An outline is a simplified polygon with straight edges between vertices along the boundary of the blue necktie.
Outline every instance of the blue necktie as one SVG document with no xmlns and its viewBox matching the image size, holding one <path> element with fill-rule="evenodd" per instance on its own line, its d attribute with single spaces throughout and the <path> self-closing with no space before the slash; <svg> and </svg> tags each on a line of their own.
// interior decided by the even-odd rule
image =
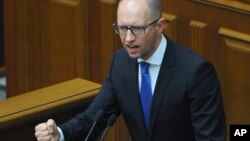
<svg viewBox="0 0 250 141">
<path fill-rule="evenodd" d="M 141 74 L 141 89 L 140 93 L 142 108 L 143 108 L 144 118 L 147 129 L 149 129 L 150 116 L 151 104 L 152 96 L 152 92 L 150 78 L 149 71 L 148 69 L 150 64 L 146 62 L 140 62 Z"/>
</svg>

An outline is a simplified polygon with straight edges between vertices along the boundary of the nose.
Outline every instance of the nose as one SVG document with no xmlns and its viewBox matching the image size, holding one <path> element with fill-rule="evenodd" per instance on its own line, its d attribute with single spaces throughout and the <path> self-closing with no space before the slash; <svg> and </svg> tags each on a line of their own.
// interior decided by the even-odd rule
<svg viewBox="0 0 250 141">
<path fill-rule="evenodd" d="M 131 30 L 129 30 L 131 29 L 127 30 L 125 37 L 125 41 L 128 42 L 133 42 L 135 40 L 135 36 Z"/>
</svg>

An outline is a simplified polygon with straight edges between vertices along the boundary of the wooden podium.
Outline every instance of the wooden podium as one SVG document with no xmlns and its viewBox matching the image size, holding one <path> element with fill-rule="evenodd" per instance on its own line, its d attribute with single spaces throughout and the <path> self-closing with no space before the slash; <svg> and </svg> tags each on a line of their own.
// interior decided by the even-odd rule
<svg viewBox="0 0 250 141">
<path fill-rule="evenodd" d="M 72 80 L 41 89 L 20 95 L 10 98 L 0 102 L 0 139 L 3 141 L 21 141 L 19 140 L 28 141 L 35 141 L 34 131 L 35 133 L 34 127 L 39 123 L 47 121 L 47 119 L 52 118 L 56 121 L 57 124 L 61 124 L 77 114 L 85 110 L 96 95 L 99 91 L 101 85 L 85 80 L 78 78 Z"/>
</svg>

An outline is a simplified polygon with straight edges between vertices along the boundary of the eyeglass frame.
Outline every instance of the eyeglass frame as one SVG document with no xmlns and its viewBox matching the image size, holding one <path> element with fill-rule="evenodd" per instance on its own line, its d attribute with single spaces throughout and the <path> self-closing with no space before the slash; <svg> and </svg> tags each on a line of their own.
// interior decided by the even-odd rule
<svg viewBox="0 0 250 141">
<path fill-rule="evenodd" d="M 115 21 L 115 24 L 114 22 L 112 26 L 116 34 L 121 35 L 125 35 L 129 29 L 134 35 L 144 35 L 145 34 L 145 30 L 152 25 L 156 23 L 161 19 L 159 18 L 155 20 L 148 24 L 149 25 L 143 26 L 132 26 L 118 25 Z M 138 28 L 143 29 L 143 32 L 139 34 L 135 34 L 133 30 L 133 28 Z M 119 32 L 119 27 L 125 27 L 126 28 L 126 32 L 122 33 Z M 117 26 L 118 32 L 116 29 Z"/>
</svg>

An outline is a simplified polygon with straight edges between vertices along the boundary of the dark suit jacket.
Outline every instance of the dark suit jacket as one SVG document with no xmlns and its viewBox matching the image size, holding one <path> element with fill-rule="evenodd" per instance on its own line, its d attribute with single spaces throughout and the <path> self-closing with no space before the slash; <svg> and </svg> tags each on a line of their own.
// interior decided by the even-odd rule
<svg viewBox="0 0 250 141">
<path fill-rule="evenodd" d="M 76 140 L 79 136 L 83 137 L 88 131 L 93 121 L 95 113 L 100 109 L 104 110 L 105 114 L 102 120 L 100 121 L 94 136 L 98 135 L 105 126 L 105 121 L 110 114 L 114 113 L 123 115 L 133 141 L 221 141 L 226 141 L 226 130 L 224 112 L 219 83 L 213 66 L 205 59 L 196 53 L 186 48 L 180 46 L 167 39 L 167 48 L 160 70 L 153 97 L 151 112 L 149 132 L 145 128 L 142 110 L 140 102 L 138 83 L 138 65 L 136 59 L 131 59 L 124 49 L 120 49 L 114 53 L 111 63 L 109 73 L 99 94 L 87 110 L 68 122 L 60 126 L 65 136 L 66 140 Z"/>
</svg>

